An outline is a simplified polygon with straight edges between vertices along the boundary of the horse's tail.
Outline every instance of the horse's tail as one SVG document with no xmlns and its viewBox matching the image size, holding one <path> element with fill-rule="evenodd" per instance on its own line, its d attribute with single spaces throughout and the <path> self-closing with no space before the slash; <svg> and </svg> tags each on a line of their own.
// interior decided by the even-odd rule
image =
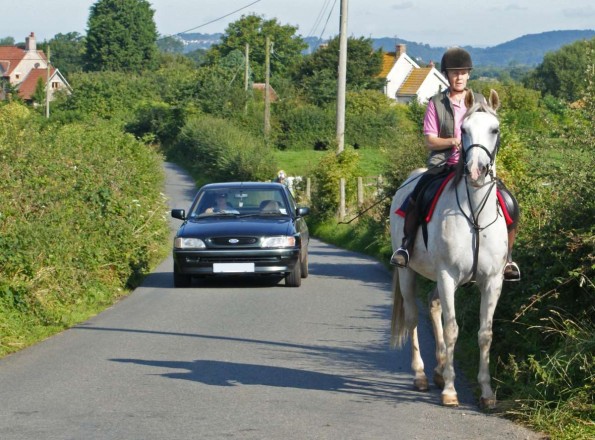
<svg viewBox="0 0 595 440">
<path fill-rule="evenodd" d="M 409 332 L 407 327 L 405 324 L 404 307 L 404 303 L 399 281 L 399 270 L 395 267 L 393 271 L 392 292 L 393 290 L 393 305 L 391 321 L 391 348 L 401 348 L 408 338 Z"/>
</svg>

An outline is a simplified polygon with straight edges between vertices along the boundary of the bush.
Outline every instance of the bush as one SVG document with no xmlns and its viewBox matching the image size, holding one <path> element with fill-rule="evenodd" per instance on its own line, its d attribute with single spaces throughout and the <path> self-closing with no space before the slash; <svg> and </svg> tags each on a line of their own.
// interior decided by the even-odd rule
<svg viewBox="0 0 595 440">
<path fill-rule="evenodd" d="M 298 104 L 294 103 L 283 106 L 277 113 L 279 120 L 279 131 L 277 139 L 277 145 L 282 149 L 296 150 L 313 149 L 315 145 L 319 142 L 326 144 L 330 143 L 335 136 L 335 127 L 336 121 L 334 110 L 322 108 L 311 104 Z"/>
<path fill-rule="evenodd" d="M 185 122 L 186 117 L 186 113 L 185 109 L 171 106 L 163 102 L 141 102 L 136 109 L 136 116 L 134 120 L 126 125 L 125 129 L 139 138 L 149 137 L 158 141 L 164 149 L 170 146 L 179 133 Z"/>
<path fill-rule="evenodd" d="M 263 143 L 257 140 L 251 135 L 226 120 L 205 115 L 190 118 L 182 130 L 172 150 L 172 158 L 182 163 L 195 176 L 205 182 L 209 181 L 252 180 L 270 180 L 277 170 L 273 154 Z"/>
<path fill-rule="evenodd" d="M 312 209 L 313 217 L 323 220 L 337 215 L 340 204 L 339 187 L 340 189 L 340 179 L 345 178 L 347 187 L 346 192 L 347 199 L 345 203 L 353 203 L 356 196 L 356 179 L 360 174 L 358 170 L 359 155 L 351 149 L 346 149 L 339 154 L 333 151 L 326 154 L 321 160 L 313 173 L 313 197 L 311 205 Z"/>
<path fill-rule="evenodd" d="M 62 127 L 49 125 L 42 129 L 41 121 L 24 107 L 13 104 L 0 108 L 0 154 L 4 163 L 0 170 L 0 314 L 0 355 L 12 351 L 81 320 L 117 299 L 127 288 L 134 287 L 155 261 L 163 257 L 163 245 L 168 235 L 168 226 L 165 217 L 165 202 L 160 194 L 163 182 L 160 156 L 128 135 L 121 134 L 113 123 L 73 124 Z"/>
</svg>

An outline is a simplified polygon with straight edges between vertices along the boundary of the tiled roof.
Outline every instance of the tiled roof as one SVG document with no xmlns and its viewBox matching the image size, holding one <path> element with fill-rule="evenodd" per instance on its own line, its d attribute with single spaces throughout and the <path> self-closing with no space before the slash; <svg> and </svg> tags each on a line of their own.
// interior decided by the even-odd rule
<svg viewBox="0 0 595 440">
<path fill-rule="evenodd" d="M 34 93 L 37 86 L 37 83 L 40 78 L 45 85 L 47 78 L 47 69 L 32 69 L 25 79 L 19 86 L 18 91 L 21 98 L 25 100 L 31 99 Z M 50 76 L 54 74 L 55 69 L 51 67 Z"/>
<path fill-rule="evenodd" d="M 399 95 L 416 95 L 422 84 L 427 77 L 430 73 L 432 69 L 431 67 L 424 67 L 426 68 L 413 69 L 410 74 L 406 79 L 399 89 L 397 93 Z"/>
<path fill-rule="evenodd" d="M 387 77 L 390 72 L 390 71 L 396 62 L 396 54 L 395 52 L 391 52 L 389 53 L 384 53 L 383 56 L 382 65 L 382 69 L 380 73 L 378 75 L 379 78 L 387 78 Z"/>
<path fill-rule="evenodd" d="M 25 52 L 24 50 L 14 46 L 0 46 L 0 61 L 2 65 L 5 75 L 9 75 L 12 71 L 24 57 Z"/>
</svg>

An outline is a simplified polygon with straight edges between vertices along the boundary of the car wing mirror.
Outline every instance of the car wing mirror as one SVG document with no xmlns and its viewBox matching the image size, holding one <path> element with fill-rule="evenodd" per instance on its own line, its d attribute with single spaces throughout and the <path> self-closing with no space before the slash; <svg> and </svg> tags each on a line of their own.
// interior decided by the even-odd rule
<svg viewBox="0 0 595 440">
<path fill-rule="evenodd" d="M 186 214 L 184 209 L 172 209 L 171 212 L 171 216 L 174 218 L 182 220 L 186 220 Z"/>
<path fill-rule="evenodd" d="M 298 217 L 300 217 L 308 215 L 310 212 L 310 211 L 309 207 L 299 207 L 296 209 L 296 213 Z"/>
</svg>

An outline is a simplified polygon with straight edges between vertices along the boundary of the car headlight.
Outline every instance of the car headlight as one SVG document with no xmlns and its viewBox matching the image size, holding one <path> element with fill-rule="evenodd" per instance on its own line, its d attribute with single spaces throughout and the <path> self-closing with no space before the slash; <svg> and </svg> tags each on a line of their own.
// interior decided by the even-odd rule
<svg viewBox="0 0 595 440">
<path fill-rule="evenodd" d="M 205 244 L 201 239 L 195 238 L 191 238 L 177 237 L 174 241 L 174 248 L 179 249 L 202 249 L 207 248 Z"/>
<path fill-rule="evenodd" d="M 294 247 L 296 243 L 296 240 L 294 236 L 275 236 L 269 237 L 264 238 L 262 242 L 261 247 L 266 248 L 277 248 L 290 247 Z"/>
</svg>

